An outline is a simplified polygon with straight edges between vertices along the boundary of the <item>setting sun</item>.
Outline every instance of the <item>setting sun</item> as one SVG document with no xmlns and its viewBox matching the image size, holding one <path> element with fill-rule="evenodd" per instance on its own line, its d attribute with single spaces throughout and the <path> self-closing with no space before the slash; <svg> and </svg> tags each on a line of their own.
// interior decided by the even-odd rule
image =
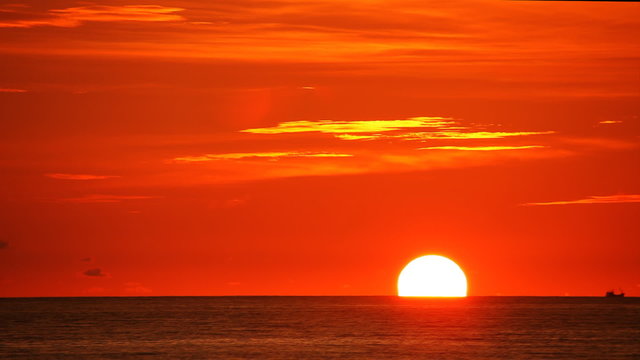
<svg viewBox="0 0 640 360">
<path fill-rule="evenodd" d="M 459 266 L 451 260 L 445 257 L 437 255 L 427 255 L 415 259 L 405 266 L 401 272 L 398 279 L 398 295 L 410 297 L 465 297 L 467 294 L 467 282 L 465 274 Z"/>
</svg>

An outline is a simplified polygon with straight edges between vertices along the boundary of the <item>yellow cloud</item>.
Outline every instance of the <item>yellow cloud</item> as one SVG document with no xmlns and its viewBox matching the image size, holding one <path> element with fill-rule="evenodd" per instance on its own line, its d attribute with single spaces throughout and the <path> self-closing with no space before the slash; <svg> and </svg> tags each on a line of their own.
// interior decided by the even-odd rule
<svg viewBox="0 0 640 360">
<path fill-rule="evenodd" d="M 497 139 L 509 137 L 522 136 L 539 135 L 554 134 L 554 131 L 534 132 L 486 132 L 488 131 L 478 132 L 448 131 L 434 131 L 432 132 L 417 132 L 394 134 L 380 134 L 362 135 L 342 134 L 334 135 L 334 137 L 344 140 L 365 140 L 388 139 L 415 140 L 439 140 L 458 139 L 462 140 L 473 139 Z M 468 128 L 462 127 L 458 127 L 455 129 L 468 130 Z"/>
<path fill-rule="evenodd" d="M 473 151 L 488 151 L 511 150 L 531 149 L 538 148 L 544 148 L 547 146 L 535 145 L 530 145 L 526 146 L 477 146 L 473 147 L 457 146 L 440 146 L 420 148 L 417 150 L 450 150 Z"/>
<path fill-rule="evenodd" d="M 332 134 L 335 138 L 343 140 L 366 140 L 393 139 L 421 141 L 425 140 L 462 139 L 497 139 L 509 137 L 552 134 L 556 133 L 552 131 L 516 131 L 512 132 L 500 131 L 474 131 L 469 127 L 460 125 L 451 118 L 439 117 L 414 117 L 409 119 L 399 120 L 344 121 L 323 120 L 317 121 L 296 121 L 284 122 L 273 127 L 246 129 L 240 132 L 259 134 L 277 134 L 314 132 Z M 425 131 L 414 131 L 418 129 L 425 129 Z"/>
<path fill-rule="evenodd" d="M 543 202 L 535 203 L 527 203 L 521 205 L 525 206 L 535 206 L 558 205 L 587 204 L 603 204 L 626 203 L 640 203 L 640 195 L 610 195 L 606 196 L 591 196 L 584 199 L 564 201 Z"/>
<path fill-rule="evenodd" d="M 384 135 L 379 134 L 367 135 L 362 135 L 342 134 L 336 134 L 338 135 L 334 135 L 334 137 L 339 139 L 346 140 L 373 140 L 378 139 L 384 136 Z"/>
<path fill-rule="evenodd" d="M 260 134 L 274 134 L 291 133 L 314 132 L 337 134 L 360 133 L 370 133 L 391 131 L 412 128 L 440 128 L 454 123 L 450 118 L 436 117 L 415 117 L 410 119 L 400 120 L 383 120 L 361 121 L 335 121 L 331 120 L 309 121 L 294 121 L 281 123 L 274 127 L 249 129 L 242 130 L 241 132 Z"/>
<path fill-rule="evenodd" d="M 439 131 L 435 132 L 424 132 L 404 134 L 397 137 L 409 140 L 438 139 L 496 139 L 508 137 L 522 136 L 539 135 L 554 134 L 554 131 L 532 132 L 491 132 L 485 131 L 479 132 L 445 131 Z"/>
<path fill-rule="evenodd" d="M 507 151 L 545 148 L 544 143 L 539 145 L 490 143 L 483 139 L 494 139 L 555 133 L 551 131 L 492 131 L 488 126 L 470 125 L 445 117 L 413 117 L 399 120 L 343 121 L 324 120 L 318 121 L 294 121 L 284 122 L 268 127 L 259 127 L 242 130 L 238 137 L 244 141 L 255 141 L 258 136 L 270 135 L 272 146 L 279 146 L 275 149 L 291 149 L 290 141 L 294 137 L 316 137 L 313 147 L 298 148 L 294 151 L 255 151 L 255 147 L 241 152 L 184 154 L 167 159 L 167 163 L 180 164 L 206 163 L 207 169 L 217 171 L 194 175 L 204 181 L 224 181 L 225 175 L 236 181 L 252 179 L 367 173 L 379 173 L 424 170 L 447 167 L 461 167 L 480 164 L 487 164 L 512 159 L 566 156 L 560 150 L 538 151 Z M 415 141 L 421 142 L 422 150 L 463 150 L 459 151 L 416 151 Z M 396 140 L 394 146 L 390 146 L 388 139 Z M 368 142 L 359 144 L 344 143 L 353 141 Z M 201 167 L 186 166 L 195 170 Z M 473 139 L 484 140 L 481 144 Z M 322 140 L 328 140 L 324 147 Z"/>
<path fill-rule="evenodd" d="M 316 158 L 325 157 L 329 157 L 333 158 L 340 157 L 351 157 L 351 154 L 346 154 L 323 152 L 261 152 L 259 153 L 238 153 L 216 154 L 208 154 L 197 156 L 176 157 L 173 160 L 177 162 L 203 162 L 217 160 L 234 160 L 250 158 L 264 158 L 273 159 L 289 157 L 291 158 L 300 157 L 312 157 Z"/>
</svg>

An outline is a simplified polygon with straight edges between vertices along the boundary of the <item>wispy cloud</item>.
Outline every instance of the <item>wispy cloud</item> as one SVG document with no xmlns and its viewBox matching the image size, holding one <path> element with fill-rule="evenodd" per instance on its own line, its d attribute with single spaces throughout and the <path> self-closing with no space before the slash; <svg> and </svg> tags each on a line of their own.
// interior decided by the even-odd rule
<svg viewBox="0 0 640 360">
<path fill-rule="evenodd" d="M 507 132 L 499 131 L 495 132 L 483 131 L 468 131 L 466 132 L 461 129 L 457 131 L 446 131 L 426 132 L 412 133 L 395 136 L 390 136 L 408 140 L 446 139 L 499 139 L 508 137 L 512 137 L 536 135 L 543 135 L 554 134 L 554 131 L 528 132 L 519 131 L 515 132 Z"/>
<path fill-rule="evenodd" d="M 9 20 L 0 21 L 0 27 L 26 28 L 38 26 L 76 27 L 86 22 L 107 22 L 128 21 L 151 22 L 176 21 L 184 20 L 183 16 L 174 14 L 185 9 L 180 8 L 155 5 L 127 5 L 121 6 L 91 5 L 89 6 L 72 7 L 63 9 L 53 9 L 43 14 L 23 13 L 15 10 L 10 12 L 15 13 L 17 18 Z M 4 12 L 8 12 L 5 8 Z M 21 14 L 24 18 L 20 18 Z"/>
<path fill-rule="evenodd" d="M 597 124 L 620 124 L 624 121 L 609 120 L 605 120 L 607 121 L 601 121 Z"/>
<path fill-rule="evenodd" d="M 424 141 L 425 140 L 462 140 L 485 139 L 502 139 L 507 137 L 556 134 L 554 131 L 516 131 L 512 132 L 500 131 L 468 131 L 471 129 L 464 127 L 460 127 L 450 129 L 452 130 L 442 131 L 438 130 L 434 131 L 411 132 L 394 134 L 381 134 L 361 135 L 343 134 L 335 135 L 336 138 L 343 140 L 380 140 L 389 139 L 412 140 Z"/>
<path fill-rule="evenodd" d="M 349 154 L 322 152 L 258 152 L 256 153 L 237 153 L 215 154 L 209 154 L 194 156 L 177 157 L 172 160 L 179 162 L 204 162 L 216 160 L 236 160 L 252 158 L 265 158 L 269 159 L 288 158 L 325 158 L 348 157 L 354 156 Z"/>
<path fill-rule="evenodd" d="M 548 138 L 539 139 L 539 144 L 514 143 L 506 144 L 498 139 L 554 134 L 554 131 L 507 131 L 498 124 L 475 124 L 440 116 L 423 116 L 392 120 L 325 120 L 313 121 L 305 120 L 284 122 L 267 127 L 258 127 L 241 130 L 236 140 L 242 140 L 245 152 L 180 154 L 167 160 L 166 164 L 197 163 L 205 164 L 209 172 L 197 176 L 212 181 L 222 181 L 226 178 L 231 178 L 235 181 L 284 177 L 315 176 L 412 171 L 493 163 L 516 158 L 532 159 L 567 155 L 559 150 L 537 151 L 552 146 L 546 145 Z M 269 142 L 277 151 L 253 151 L 263 136 L 269 138 Z"/>
<path fill-rule="evenodd" d="M 573 147 L 579 147 L 585 149 L 599 149 L 622 150 L 638 148 L 640 145 L 637 141 L 631 141 L 626 139 L 616 138 L 594 137 L 564 137 L 557 139 L 562 142 Z"/>
<path fill-rule="evenodd" d="M 376 140 L 381 138 L 385 136 L 381 134 L 362 135 L 344 134 L 337 134 L 333 137 L 343 140 Z"/>
<path fill-rule="evenodd" d="M 464 132 L 462 128 L 455 131 L 410 132 L 412 133 L 388 134 L 354 135 L 350 134 L 343 134 L 335 135 L 335 137 L 344 140 L 380 140 L 389 139 L 412 140 L 422 141 L 429 140 L 448 140 L 499 139 L 510 137 L 553 134 L 556 133 L 552 131 L 534 132 L 494 132 L 482 131 L 478 132 L 470 131 Z"/>
<path fill-rule="evenodd" d="M 331 120 L 309 121 L 294 121 L 281 123 L 274 127 L 247 129 L 240 131 L 242 132 L 260 134 L 275 134 L 292 133 L 315 132 L 334 134 L 363 133 L 369 133 L 384 132 L 405 129 L 432 128 L 441 128 L 455 123 L 450 118 L 434 117 L 416 117 L 402 120 L 382 120 L 360 121 L 337 121 Z"/>
<path fill-rule="evenodd" d="M 536 206 L 559 205 L 589 204 L 604 204 L 627 203 L 640 203 L 640 195 L 610 195 L 606 196 L 591 196 L 583 199 L 563 201 L 528 203 L 522 204 L 522 206 Z"/>
<path fill-rule="evenodd" d="M 77 180 L 81 181 L 90 180 L 100 180 L 113 178 L 117 178 L 120 176 L 106 175 L 79 174 L 57 173 L 48 173 L 44 175 L 50 178 L 62 180 Z"/>
<path fill-rule="evenodd" d="M 281 0 L 275 1 L 237 0 L 233 1 L 176 1 L 173 6 L 147 5 L 86 5 L 36 12 L 26 8 L 1 8 L 12 15 L 0 16 L 0 26 L 11 27 L 63 26 L 76 27 L 87 22 L 156 22 L 177 21 L 174 31 L 148 26 L 144 29 L 124 31 L 115 27 L 87 30 L 80 39 L 45 30 L 38 37 L 34 32 L 4 39 L 2 48 L 15 53 L 70 55 L 144 55 L 149 57 L 245 60 L 273 65 L 275 61 L 284 64 L 323 64 L 324 70 L 290 68 L 296 80 L 291 86 L 333 88 L 341 76 L 366 76 L 368 84 L 379 84 L 381 88 L 390 88 L 381 81 L 401 81 L 406 86 L 388 85 L 398 89 L 412 89 L 409 96 L 459 98 L 473 96 L 508 98 L 519 95 L 552 97 L 563 96 L 637 96 L 637 88 L 632 80 L 637 67 L 638 49 L 629 45 L 637 37 L 635 22 L 621 20 L 618 10 L 611 8 L 596 12 L 571 12 L 571 21 L 562 21 L 562 27 L 554 26 L 540 28 L 539 23 L 559 21 L 569 14 L 564 12 L 556 13 L 543 6 L 510 7 L 499 1 L 459 1 L 433 2 L 426 8 L 414 0 L 382 1 L 353 1 L 341 0 L 301 1 Z M 241 66 L 233 76 L 226 70 L 221 70 L 220 76 L 255 86 L 264 86 L 264 77 L 249 75 Z M 601 61 L 616 61 L 615 67 L 598 67 L 599 82 L 590 81 L 588 76 Z M 206 74 L 190 78 L 191 85 L 205 83 L 215 87 Z M 279 86 L 292 80 L 291 76 L 273 76 L 274 82 Z M 138 75 L 119 67 L 117 71 L 130 81 Z M 175 73 L 169 77 L 158 76 L 153 79 L 163 82 L 180 77 Z M 344 72 L 338 63 L 355 65 L 352 71 Z M 535 31 L 536 35 L 524 38 L 517 34 Z M 537 65 L 554 63 L 552 68 Z M 36 2 L 41 6 L 53 2 Z M 95 66 L 85 61 L 82 66 Z M 98 29 L 100 36 L 91 36 Z M 584 22 L 592 25 L 585 29 Z"/>
<path fill-rule="evenodd" d="M 534 149 L 537 148 L 543 148 L 546 146 L 536 145 L 529 145 L 527 146 L 476 146 L 472 147 L 462 146 L 439 146 L 431 147 L 419 148 L 419 150 L 449 150 L 472 151 L 489 151 L 512 150 Z"/>
<path fill-rule="evenodd" d="M 158 197 L 153 196 L 131 195 L 118 195 L 96 194 L 91 194 L 80 197 L 74 198 L 68 198 L 58 199 L 57 202 L 76 203 L 116 203 L 128 200 L 140 200 L 153 199 Z"/>
<path fill-rule="evenodd" d="M 24 89 L 8 88 L 0 88 L 0 93 L 25 93 L 29 91 Z"/>
<path fill-rule="evenodd" d="M 420 141 L 438 139 L 499 139 L 509 137 L 554 134 L 554 131 L 516 131 L 512 132 L 500 131 L 481 131 L 472 126 L 463 126 L 457 121 L 450 118 L 440 117 L 414 117 L 408 119 L 394 120 L 348 121 L 321 120 L 317 121 L 294 121 L 281 123 L 273 127 L 246 129 L 240 132 L 259 134 L 279 134 L 316 132 L 332 135 L 336 138 L 343 140 L 376 140 L 389 139 L 412 140 Z"/>
</svg>

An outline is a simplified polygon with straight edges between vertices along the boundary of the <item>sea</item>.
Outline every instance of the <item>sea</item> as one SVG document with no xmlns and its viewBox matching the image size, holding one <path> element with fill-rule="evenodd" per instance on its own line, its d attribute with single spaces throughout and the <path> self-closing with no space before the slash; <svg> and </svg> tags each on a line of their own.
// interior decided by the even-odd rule
<svg viewBox="0 0 640 360">
<path fill-rule="evenodd" d="M 640 359 L 640 298 L 554 297 L 496 297 L 438 298 L 359 297 L 153 297 L 107 298 L 0 298 L 0 359 L 168 359 L 491 359 Z"/>
</svg>

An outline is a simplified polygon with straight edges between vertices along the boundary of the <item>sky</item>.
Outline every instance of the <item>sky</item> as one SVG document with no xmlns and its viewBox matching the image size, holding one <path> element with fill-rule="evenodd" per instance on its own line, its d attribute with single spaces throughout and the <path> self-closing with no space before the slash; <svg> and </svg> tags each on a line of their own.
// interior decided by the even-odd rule
<svg viewBox="0 0 640 360">
<path fill-rule="evenodd" d="M 421 255 L 438 254 L 451 258 L 466 272 L 470 295 L 600 296 L 613 288 L 640 297 L 640 12 L 639 3 L 475 0 L 177 0 L 119 1 L 16 0 L 0 6 L 0 296 L 299 295 L 395 295 L 398 274 L 409 261 Z"/>
</svg>

